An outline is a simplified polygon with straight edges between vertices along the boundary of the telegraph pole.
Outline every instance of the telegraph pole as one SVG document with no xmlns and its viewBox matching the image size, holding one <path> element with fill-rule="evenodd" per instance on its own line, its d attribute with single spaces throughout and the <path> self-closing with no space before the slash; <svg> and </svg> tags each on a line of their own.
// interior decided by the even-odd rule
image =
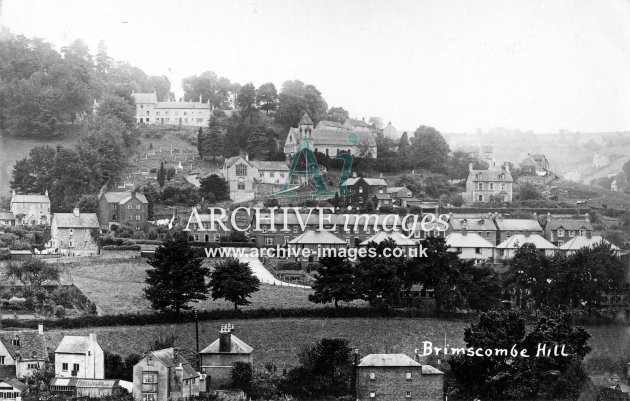
<svg viewBox="0 0 630 401">
<path fill-rule="evenodd" d="M 196 340 L 196 356 L 198 368 L 201 369 L 201 366 L 199 352 L 199 333 L 198 320 L 197 309 L 193 307 L 194 315 L 195 326 Z"/>
</svg>

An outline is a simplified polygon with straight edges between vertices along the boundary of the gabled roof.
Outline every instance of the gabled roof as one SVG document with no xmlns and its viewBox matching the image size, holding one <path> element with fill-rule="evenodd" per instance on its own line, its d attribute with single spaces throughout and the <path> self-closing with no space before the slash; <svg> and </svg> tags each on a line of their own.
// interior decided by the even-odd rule
<svg viewBox="0 0 630 401">
<path fill-rule="evenodd" d="M 407 196 L 407 194 L 411 194 L 408 196 L 412 196 L 412 191 L 406 187 L 404 186 L 397 186 L 395 187 L 388 187 L 386 191 L 390 194 L 397 194 L 402 191 L 403 191 L 407 192 L 403 195 Z"/>
<path fill-rule="evenodd" d="M 541 227 L 537 220 L 531 219 L 508 219 L 498 218 L 495 220 L 497 226 L 499 230 L 506 231 L 542 231 Z"/>
<path fill-rule="evenodd" d="M 379 200 L 391 200 L 392 198 L 391 194 L 387 193 L 377 193 L 375 195 L 378 201 Z"/>
<path fill-rule="evenodd" d="M 242 156 L 238 155 L 240 156 L 234 156 L 229 158 L 224 161 L 224 166 L 225 164 L 228 168 L 230 167 L 240 160 L 240 161 L 244 162 L 250 166 L 251 166 L 251 163 Z"/>
<path fill-rule="evenodd" d="M 319 244 L 326 245 L 337 244 L 341 244 L 345 245 L 346 242 L 333 234 L 327 231 L 320 231 L 306 230 L 304 233 L 298 236 L 289 242 L 289 244 Z"/>
<path fill-rule="evenodd" d="M 157 96 L 155 92 L 143 93 L 134 93 L 136 92 L 132 93 L 132 97 L 134 98 L 136 104 L 138 104 L 157 103 Z"/>
<path fill-rule="evenodd" d="M 102 194 L 101 196 L 104 196 L 108 203 L 114 203 L 123 204 L 127 202 L 132 199 L 132 192 L 119 192 L 109 191 Z M 144 194 L 140 192 L 135 192 L 135 196 L 140 202 L 144 203 L 148 203 L 148 202 Z"/>
<path fill-rule="evenodd" d="M 539 163 L 546 159 L 546 156 L 543 154 L 533 154 L 529 156 L 534 160 Z"/>
<path fill-rule="evenodd" d="M 467 232 L 468 233 L 451 232 L 446 238 L 446 244 L 453 248 L 493 248 L 494 246 L 488 241 L 475 233 Z"/>
<path fill-rule="evenodd" d="M 210 109 L 209 103 L 189 102 L 156 102 L 156 109 Z"/>
<path fill-rule="evenodd" d="M 348 178 L 342 185 L 351 186 L 355 184 L 360 180 L 364 180 L 363 181 L 370 186 L 387 186 L 387 184 L 384 179 L 380 178 L 374 178 L 358 177 L 354 177 L 352 178 Z"/>
<path fill-rule="evenodd" d="M 396 245 L 401 246 L 417 246 L 416 242 L 409 238 L 404 236 L 404 234 L 400 231 L 390 231 L 392 232 L 379 231 L 379 232 L 366 240 L 361 242 L 360 245 L 364 246 L 369 244 L 371 242 L 378 244 L 388 239 L 392 239 Z"/>
<path fill-rule="evenodd" d="M 552 230 L 556 230 L 561 228 L 567 230 L 578 230 L 583 229 L 592 231 L 593 229 L 592 224 L 584 219 L 556 219 L 552 218 L 545 224 L 548 225 L 544 228 L 550 227 L 548 228 Z"/>
<path fill-rule="evenodd" d="M 313 130 L 311 137 L 312 142 L 314 147 L 329 145 L 339 146 L 342 149 L 349 147 L 366 144 L 371 147 L 377 146 L 373 133 L 368 131 L 340 131 L 336 129 L 329 129 L 325 127 L 323 128 L 317 128 Z M 356 140 L 354 139 L 354 135 L 356 135 Z"/>
<path fill-rule="evenodd" d="M 463 230 L 465 228 L 469 231 L 496 231 L 497 229 L 493 221 L 490 217 L 476 216 L 452 216 L 449 221 L 452 228 L 457 231 Z"/>
<path fill-rule="evenodd" d="M 73 213 L 55 213 L 53 216 L 53 220 L 58 228 L 100 228 L 98 221 L 97 215 L 94 213 L 81 213 L 77 216 Z"/>
<path fill-rule="evenodd" d="M 617 246 L 604 239 L 600 236 L 576 236 L 559 247 L 562 250 L 578 250 L 584 248 L 593 248 L 595 245 L 603 243 L 610 245 L 612 250 L 616 251 L 620 250 Z"/>
<path fill-rule="evenodd" d="M 512 179 L 511 173 L 503 170 L 470 170 L 468 178 L 474 181 L 502 182 L 506 182 L 508 183 L 513 182 L 513 177 Z"/>
<path fill-rule="evenodd" d="M 174 348 L 166 348 L 166 349 L 151 351 L 151 354 L 161 362 L 165 366 L 168 368 L 172 368 L 177 366 L 181 363 L 183 368 L 184 376 L 183 378 L 186 379 L 198 377 L 198 373 L 194 370 L 188 361 L 182 356 L 178 353 L 176 359 L 175 357 Z"/>
<path fill-rule="evenodd" d="M 356 127 L 362 127 L 366 128 L 369 127 L 369 124 L 362 120 L 349 118 L 347 121 L 349 123 L 353 126 Z"/>
<path fill-rule="evenodd" d="M 404 354 L 369 354 L 361 359 L 358 366 L 361 367 L 420 367 L 423 366 L 408 356 Z"/>
<path fill-rule="evenodd" d="M 260 171 L 289 171 L 289 168 L 285 162 L 281 161 L 264 161 L 254 160 L 249 163 Z"/>
<path fill-rule="evenodd" d="M 535 245 L 539 249 L 556 249 L 556 246 L 539 235 L 535 234 L 528 235 L 518 234 L 511 237 L 504 241 L 495 248 L 500 249 L 514 249 L 521 246 L 526 243 L 531 243 Z"/>
<path fill-rule="evenodd" d="M 318 123 L 317 128 L 322 128 L 325 126 L 331 127 L 338 128 L 340 129 L 344 127 L 343 123 L 340 123 L 336 121 L 328 120 L 322 120 Z"/>
<path fill-rule="evenodd" d="M 56 349 L 54 353 L 79 354 L 87 354 L 87 352 L 91 350 L 92 341 L 90 340 L 89 336 L 64 336 L 61 342 Z"/>
<path fill-rule="evenodd" d="M 253 348 L 234 335 L 230 333 L 231 339 L 231 348 L 229 353 L 236 354 L 249 354 L 253 352 Z M 220 343 L 220 339 L 216 339 L 216 340 L 201 351 L 200 350 L 200 354 L 212 354 L 221 353 L 219 350 Z"/>
<path fill-rule="evenodd" d="M 16 378 L 16 365 L 0 365 L 0 379 Z"/>
<path fill-rule="evenodd" d="M 4 383 L 22 392 L 26 391 L 28 389 L 28 385 L 20 381 L 15 378 L 8 378 L 3 380 L 2 381 L 1 379 L 0 384 Z"/>
<path fill-rule="evenodd" d="M 313 121 L 311 119 L 307 113 L 305 112 L 299 122 L 298 125 L 314 125 Z"/>
<path fill-rule="evenodd" d="M 9 353 L 15 360 L 19 355 L 22 359 L 29 360 L 48 360 L 48 355 L 47 344 L 44 335 L 40 335 L 38 331 L 17 331 L 13 332 L 5 331 L 0 333 L 0 339 Z M 19 339 L 19 345 L 13 345 L 11 341 L 13 339 Z"/>
<path fill-rule="evenodd" d="M 50 203 L 49 197 L 45 195 L 35 194 L 17 194 L 11 197 L 11 203 Z"/>
</svg>

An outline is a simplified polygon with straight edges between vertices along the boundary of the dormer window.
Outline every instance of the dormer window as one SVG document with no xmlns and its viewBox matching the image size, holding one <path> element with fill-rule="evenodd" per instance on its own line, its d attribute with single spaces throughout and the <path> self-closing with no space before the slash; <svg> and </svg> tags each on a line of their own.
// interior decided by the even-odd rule
<svg viewBox="0 0 630 401">
<path fill-rule="evenodd" d="M 500 173 L 499 176 L 500 179 L 504 179 L 505 178 L 505 174 L 504 173 Z"/>
<path fill-rule="evenodd" d="M 477 179 L 481 179 L 482 177 L 482 173 L 477 173 L 476 176 Z"/>
<path fill-rule="evenodd" d="M 14 346 L 15 346 L 19 347 L 20 345 L 20 339 L 18 338 L 14 338 L 11 340 L 11 344 Z"/>
</svg>

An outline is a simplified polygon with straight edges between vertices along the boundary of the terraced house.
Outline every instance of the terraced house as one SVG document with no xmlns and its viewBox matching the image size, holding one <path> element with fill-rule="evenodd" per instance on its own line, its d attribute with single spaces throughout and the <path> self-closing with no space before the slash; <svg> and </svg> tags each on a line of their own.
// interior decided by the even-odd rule
<svg viewBox="0 0 630 401">
<path fill-rule="evenodd" d="M 593 235 L 593 229 L 592 225 L 588 220 L 588 215 L 584 218 L 579 219 L 563 218 L 554 218 L 548 213 L 544 228 L 545 238 L 557 246 L 561 246 L 578 236 L 587 237 Z"/>
<path fill-rule="evenodd" d="M 156 91 L 149 93 L 132 93 L 136 106 L 136 122 L 139 124 L 162 125 L 172 125 L 195 126 L 203 127 L 208 125 L 211 116 L 212 108 L 209 102 L 203 103 L 200 95 L 199 102 L 190 101 L 170 102 L 158 102 Z"/>
<path fill-rule="evenodd" d="M 75 208 L 72 213 L 55 213 L 52 220 L 51 229 L 51 236 L 50 247 L 57 248 L 60 253 L 72 256 L 87 256 L 99 254 L 100 246 L 100 227 L 96 213 L 80 213 L 79 208 Z"/>
</svg>

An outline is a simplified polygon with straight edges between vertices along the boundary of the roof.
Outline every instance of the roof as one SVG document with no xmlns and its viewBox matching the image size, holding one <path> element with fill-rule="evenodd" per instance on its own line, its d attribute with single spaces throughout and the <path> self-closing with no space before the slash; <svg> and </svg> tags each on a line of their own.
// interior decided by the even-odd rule
<svg viewBox="0 0 630 401">
<path fill-rule="evenodd" d="M 388 200 L 392 199 L 392 196 L 388 193 L 378 193 L 374 196 L 376 196 L 377 200 Z"/>
<path fill-rule="evenodd" d="M 406 191 L 408 193 L 402 195 L 405 196 L 412 196 L 412 191 L 406 187 L 404 186 L 398 186 L 396 187 L 388 187 L 386 191 L 390 194 L 396 194 L 402 191 Z"/>
<path fill-rule="evenodd" d="M 97 216 L 95 213 L 81 213 L 77 216 L 73 213 L 55 213 L 53 216 L 53 220 L 58 228 L 100 228 Z"/>
<path fill-rule="evenodd" d="M 314 125 L 313 121 L 311 119 L 307 113 L 305 112 L 299 122 L 298 125 Z"/>
<path fill-rule="evenodd" d="M 383 231 L 379 231 L 379 232 L 366 240 L 359 244 L 363 246 L 367 245 L 371 242 L 378 244 L 388 239 L 392 239 L 396 245 L 401 246 L 417 246 L 416 242 L 411 239 L 407 237 L 400 231 L 393 231 L 387 232 Z"/>
<path fill-rule="evenodd" d="M 48 355 L 47 344 L 44 335 L 40 335 L 37 331 L 17 331 L 11 332 L 5 331 L 0 333 L 0 339 L 9 353 L 14 359 L 19 355 L 22 359 L 29 360 L 48 360 Z M 19 338 L 19 346 L 13 345 L 10 340 Z"/>
<path fill-rule="evenodd" d="M 540 225 L 537 220 L 531 219 L 509 219 L 497 218 L 495 221 L 497 226 L 499 230 L 506 231 L 542 231 L 542 227 Z"/>
<path fill-rule="evenodd" d="M 474 181 L 480 181 L 503 182 L 514 182 L 510 172 L 502 170 L 471 170 L 468 177 Z M 480 173 L 480 177 L 476 176 Z"/>
<path fill-rule="evenodd" d="M 89 336 L 69 336 L 65 335 L 62 340 L 56 349 L 54 353 L 77 354 L 87 354 L 87 352 L 91 350 L 91 341 Z"/>
<path fill-rule="evenodd" d="M 132 192 L 115 192 L 106 192 L 101 196 L 104 196 L 108 203 L 113 203 L 124 204 L 132 198 Z M 135 192 L 135 197 L 143 203 L 148 203 L 148 202 L 144 194 L 140 192 Z"/>
<path fill-rule="evenodd" d="M 92 379 L 78 379 L 77 384 L 76 382 L 76 387 L 87 388 L 113 388 L 118 385 L 118 380 L 114 380 Z"/>
<path fill-rule="evenodd" d="M 342 128 L 344 127 L 343 123 L 340 123 L 336 121 L 328 120 L 322 120 L 318 123 L 317 127 L 319 128 L 321 126 L 326 126 L 338 128 Z"/>
<path fill-rule="evenodd" d="M 464 228 L 470 231 L 496 231 L 497 229 L 492 219 L 488 217 L 479 216 L 475 217 L 471 217 L 457 216 L 459 217 L 452 216 L 449 221 L 452 228 L 457 231 L 463 230 Z"/>
<path fill-rule="evenodd" d="M 368 131 L 340 131 L 336 129 L 330 129 L 326 127 L 314 129 L 311 136 L 311 140 L 314 147 L 326 145 L 333 145 L 341 147 L 343 149 L 347 146 L 354 146 L 366 144 L 372 147 L 377 145 L 373 133 Z M 356 134 L 356 138 L 350 138 L 350 135 L 355 136 Z"/>
<path fill-rule="evenodd" d="M 343 185 L 350 186 L 355 185 L 359 180 L 363 180 L 365 182 L 370 186 L 387 186 L 387 184 L 384 179 L 380 178 L 374 178 L 358 177 L 354 177 L 352 178 L 348 178 L 343 184 Z"/>
<path fill-rule="evenodd" d="M 493 244 L 488 241 L 475 233 L 467 233 L 451 232 L 446 238 L 446 244 L 453 248 L 493 248 Z"/>
<path fill-rule="evenodd" d="M 537 162 L 540 162 L 547 158 L 546 157 L 544 154 L 531 154 L 530 157 Z"/>
<path fill-rule="evenodd" d="M 599 236 L 576 236 L 559 247 L 562 250 L 578 250 L 584 248 L 593 248 L 595 245 L 603 243 L 610 245 L 612 250 L 619 250 L 619 248 L 613 244 Z"/>
<path fill-rule="evenodd" d="M 15 220 L 14 214 L 11 212 L 0 212 L 0 220 Z"/>
<path fill-rule="evenodd" d="M 251 166 L 251 163 L 244 157 L 240 155 L 236 156 L 234 156 L 229 158 L 224 161 L 224 166 L 225 164 L 228 168 L 230 167 L 240 160 L 246 163 Z"/>
<path fill-rule="evenodd" d="M 324 245 L 335 244 L 341 244 L 345 245 L 346 242 L 333 234 L 327 231 L 319 231 L 307 230 L 302 234 L 298 236 L 289 242 L 289 244 L 320 244 Z"/>
<path fill-rule="evenodd" d="M 368 125 L 365 121 L 356 119 L 349 118 L 347 121 L 348 122 L 353 126 L 356 127 L 369 127 L 369 123 Z"/>
<path fill-rule="evenodd" d="M 514 249 L 526 243 L 531 243 L 535 245 L 539 249 L 556 249 L 556 247 L 550 242 L 545 239 L 541 236 L 536 234 L 528 235 L 518 234 L 511 237 L 504 241 L 495 248 L 500 249 Z"/>
<path fill-rule="evenodd" d="M 50 203 L 50 199 L 47 195 L 35 194 L 17 194 L 12 196 L 11 203 Z"/>
<path fill-rule="evenodd" d="M 552 230 L 556 230 L 561 228 L 567 230 L 578 230 L 582 229 L 589 230 L 593 230 L 592 224 L 584 219 L 555 219 L 551 218 L 546 224 L 545 228 L 550 227 L 548 228 Z"/>
<path fill-rule="evenodd" d="M 136 92 L 132 93 L 132 97 L 134 98 L 136 104 L 157 103 L 157 97 L 156 92 L 142 93 L 134 93 Z"/>
<path fill-rule="evenodd" d="M 155 108 L 158 109 L 205 109 L 209 110 L 210 106 L 209 103 L 191 102 L 157 102 Z"/>
<path fill-rule="evenodd" d="M 76 387 L 77 383 L 80 379 L 76 378 L 52 378 L 49 383 L 50 386 L 74 387 Z"/>
<path fill-rule="evenodd" d="M 184 371 L 184 379 L 190 379 L 188 378 L 198 377 L 198 373 L 194 370 L 188 361 L 180 354 L 178 354 L 176 360 L 175 359 L 174 349 L 172 347 L 164 349 L 152 351 L 151 354 L 155 357 L 164 365 L 168 368 L 172 368 L 175 367 L 181 363 Z"/>
<path fill-rule="evenodd" d="M 429 365 L 422 365 L 405 354 L 369 354 L 361 359 L 358 367 L 421 367 L 422 374 L 444 374 L 441 371 Z"/>
<path fill-rule="evenodd" d="M 281 161 L 261 161 L 255 160 L 250 162 L 251 165 L 256 168 L 260 171 L 269 171 L 267 170 L 276 171 L 289 171 L 289 168 L 285 162 Z"/>
<path fill-rule="evenodd" d="M 231 339 L 231 348 L 229 353 L 238 354 L 249 354 L 253 352 L 253 348 L 234 335 L 230 333 Z M 210 354 L 221 353 L 219 350 L 220 343 L 220 339 L 217 339 L 201 351 L 200 350 L 200 354 Z"/>
<path fill-rule="evenodd" d="M 28 389 L 28 385 L 20 381 L 15 378 L 8 378 L 0 381 L 2 382 L 0 383 L 5 383 L 18 390 L 22 392 L 26 391 Z"/>
<path fill-rule="evenodd" d="M 5 379 L 12 378 L 16 377 L 16 365 L 0 365 L 0 379 Z"/>
</svg>

